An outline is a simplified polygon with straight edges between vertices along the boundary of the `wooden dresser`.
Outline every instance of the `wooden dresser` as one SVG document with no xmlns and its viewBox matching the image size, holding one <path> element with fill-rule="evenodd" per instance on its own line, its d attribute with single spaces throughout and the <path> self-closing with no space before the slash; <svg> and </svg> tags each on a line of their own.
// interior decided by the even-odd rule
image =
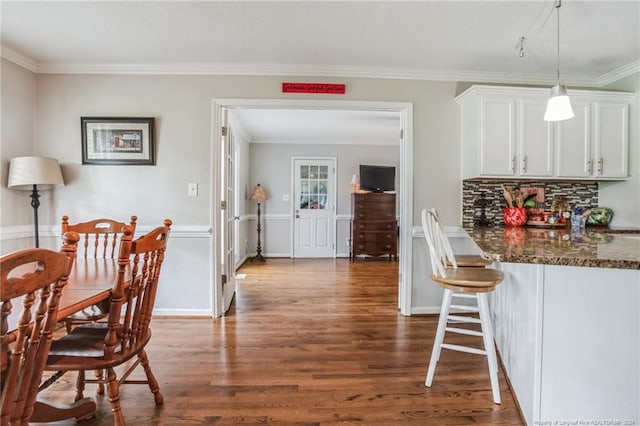
<svg viewBox="0 0 640 426">
<path fill-rule="evenodd" d="M 393 259 L 397 260 L 397 239 L 396 202 L 396 194 L 380 193 L 352 193 L 352 202 L 351 241 L 350 260 L 355 261 L 357 255 L 365 255 L 376 256 L 389 255 L 389 260 Z"/>
</svg>

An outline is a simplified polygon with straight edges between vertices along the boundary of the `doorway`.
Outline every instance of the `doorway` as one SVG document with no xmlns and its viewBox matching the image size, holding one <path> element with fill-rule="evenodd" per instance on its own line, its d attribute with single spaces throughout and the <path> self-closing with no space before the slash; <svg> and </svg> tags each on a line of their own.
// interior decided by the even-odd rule
<svg viewBox="0 0 640 426">
<path fill-rule="evenodd" d="M 413 103 L 357 101 L 337 101 L 278 99 L 274 100 L 256 99 L 215 99 L 212 101 L 213 117 L 212 137 L 213 135 L 212 164 L 220 164 L 217 156 L 220 152 L 219 145 L 222 126 L 222 109 L 296 109 L 319 110 L 391 111 L 399 113 L 401 128 L 399 186 L 399 223 L 400 227 L 399 252 L 398 308 L 403 315 L 410 315 L 411 307 L 412 266 L 413 190 Z M 214 256 L 216 263 L 211 265 L 212 302 L 214 316 L 219 316 L 223 314 L 221 266 L 218 261 L 219 256 Z M 211 176 L 212 186 L 214 190 L 213 199 L 212 223 L 219 224 L 221 212 L 218 207 L 222 194 L 217 183 L 221 178 L 220 171 L 213 168 Z M 222 243 L 220 229 L 214 229 L 215 237 L 212 242 L 212 251 Z"/>
<path fill-rule="evenodd" d="M 293 245 L 292 258 L 320 258 L 335 257 L 335 200 L 336 158 L 297 158 L 293 157 L 292 161 L 293 205 Z"/>
</svg>

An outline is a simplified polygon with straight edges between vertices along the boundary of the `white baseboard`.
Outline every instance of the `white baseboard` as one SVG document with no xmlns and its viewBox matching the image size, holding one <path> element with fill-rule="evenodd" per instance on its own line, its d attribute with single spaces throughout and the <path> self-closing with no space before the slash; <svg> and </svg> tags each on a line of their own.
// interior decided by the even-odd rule
<svg viewBox="0 0 640 426">
<path fill-rule="evenodd" d="M 164 316 L 187 317 L 203 317 L 212 318 L 212 310 L 200 309 L 175 309 L 169 308 L 167 309 L 154 309 L 152 315 L 155 316 Z"/>
<path fill-rule="evenodd" d="M 429 314 L 439 314 L 441 309 L 441 306 L 436 306 L 413 307 L 411 309 L 411 313 L 412 315 Z"/>
</svg>

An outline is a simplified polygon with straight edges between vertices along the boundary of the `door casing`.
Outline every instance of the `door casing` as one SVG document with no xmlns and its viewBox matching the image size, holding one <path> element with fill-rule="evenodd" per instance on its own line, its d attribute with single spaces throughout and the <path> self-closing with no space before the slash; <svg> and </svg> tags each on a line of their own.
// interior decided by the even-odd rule
<svg viewBox="0 0 640 426">
<path fill-rule="evenodd" d="M 295 188 L 295 168 L 296 160 L 323 160 L 332 161 L 334 169 L 332 173 L 332 184 L 333 188 L 331 196 L 331 212 L 330 216 L 331 222 L 331 230 L 329 235 L 331 239 L 333 247 L 332 250 L 332 257 L 336 258 L 336 204 L 337 200 L 336 179 L 337 175 L 336 171 L 337 165 L 337 157 L 291 157 L 291 194 L 294 194 L 291 198 L 291 213 L 292 217 L 291 224 L 291 244 L 290 249 L 291 257 L 295 259 L 295 244 L 296 234 L 295 230 L 296 222 L 295 218 L 296 212 L 295 213 L 298 200 L 295 199 L 297 194 Z"/>
<path fill-rule="evenodd" d="M 220 221 L 220 202 L 222 198 L 219 182 L 221 178 L 218 168 L 222 125 L 222 109 L 249 108 L 293 109 L 327 109 L 395 111 L 400 113 L 401 121 L 399 192 L 400 213 L 399 220 L 400 231 L 399 258 L 398 308 L 403 315 L 411 316 L 412 272 L 413 216 L 413 102 L 397 102 L 342 100 L 335 101 L 327 100 L 291 99 L 253 99 L 213 98 L 212 103 L 212 143 L 210 167 L 210 186 L 213 190 L 210 215 L 213 226 L 213 237 L 210 243 L 211 258 L 216 259 L 210 266 L 212 317 L 220 317 L 223 313 L 222 281 L 220 272 L 221 266 L 215 247 L 220 247 L 221 234 L 218 229 Z"/>
</svg>

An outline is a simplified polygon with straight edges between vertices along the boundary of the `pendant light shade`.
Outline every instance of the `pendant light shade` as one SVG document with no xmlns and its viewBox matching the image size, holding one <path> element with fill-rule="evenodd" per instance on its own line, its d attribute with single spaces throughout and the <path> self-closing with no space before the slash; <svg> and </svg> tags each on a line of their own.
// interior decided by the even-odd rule
<svg viewBox="0 0 640 426">
<path fill-rule="evenodd" d="M 560 83 L 560 15 L 561 0 L 556 0 L 555 5 L 557 13 L 557 66 L 556 70 L 557 74 L 557 84 L 551 88 L 546 110 L 544 116 L 544 121 L 559 121 L 569 119 L 575 116 L 574 114 L 568 94 L 565 86 Z"/>
<path fill-rule="evenodd" d="M 565 85 L 557 84 L 556 86 L 552 87 L 548 101 L 544 117 L 544 121 L 559 121 L 569 119 L 574 117 L 574 114 L 568 94 Z"/>
</svg>

